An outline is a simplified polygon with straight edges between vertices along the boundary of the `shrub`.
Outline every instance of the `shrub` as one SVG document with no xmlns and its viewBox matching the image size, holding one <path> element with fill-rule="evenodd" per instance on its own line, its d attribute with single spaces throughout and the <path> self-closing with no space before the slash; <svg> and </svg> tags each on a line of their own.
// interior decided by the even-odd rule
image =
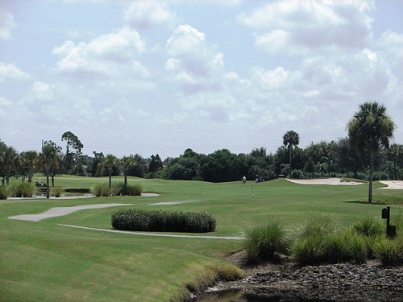
<svg viewBox="0 0 403 302">
<path fill-rule="evenodd" d="M 32 197 L 35 191 L 35 188 L 33 184 L 28 182 L 22 182 L 11 186 L 11 195 L 15 196 L 16 197 Z"/>
<path fill-rule="evenodd" d="M 349 235 L 345 237 L 345 238 L 348 243 L 348 252 L 349 256 L 348 258 L 352 260 L 356 263 L 359 264 L 365 263 L 368 254 L 367 243 L 364 237 L 354 232 L 348 232 Z"/>
<path fill-rule="evenodd" d="M 384 238 L 375 243 L 374 248 L 374 253 L 381 261 L 384 266 L 388 266 L 395 265 L 401 262 L 402 260 L 403 253 L 402 246 L 399 241 Z"/>
<path fill-rule="evenodd" d="M 126 195 L 133 196 L 140 196 L 142 194 L 143 190 L 143 186 L 140 184 L 136 184 L 132 185 L 128 185 L 126 189 Z"/>
<path fill-rule="evenodd" d="M 104 184 L 98 184 L 94 186 L 92 190 L 94 195 L 97 197 L 108 196 L 112 195 L 110 194 L 109 185 L 106 183 L 102 183 Z"/>
<path fill-rule="evenodd" d="M 294 242 L 291 246 L 290 250 L 291 254 L 295 260 L 299 265 L 307 265 L 318 264 L 323 261 L 324 255 L 324 249 L 322 241 L 320 236 L 310 235 Z"/>
<path fill-rule="evenodd" d="M 211 232 L 215 230 L 216 224 L 216 220 L 211 215 L 206 212 L 202 213 L 180 212 L 146 211 L 142 210 L 126 209 L 118 211 L 112 214 L 112 227 L 120 230 L 143 231 L 179 232 L 193 232 L 197 233 L 202 232 Z"/>
<path fill-rule="evenodd" d="M 291 178 L 296 179 L 304 179 L 304 175 L 303 171 L 302 171 L 298 169 L 294 169 L 296 170 L 292 170 L 291 174 Z"/>
<path fill-rule="evenodd" d="M 249 262 L 256 262 L 260 258 L 269 259 L 273 259 L 274 253 L 277 252 L 281 253 L 287 251 L 287 240 L 285 236 L 285 232 L 282 225 L 276 221 L 268 223 L 264 226 L 259 226 L 251 228 L 246 230 L 246 234 L 244 242 L 244 246 L 247 254 L 247 258 Z"/>
<path fill-rule="evenodd" d="M 349 247 L 348 242 L 346 239 L 345 233 L 332 233 L 328 234 L 323 237 L 323 256 L 326 262 L 333 263 L 338 263 L 342 261 L 349 260 Z"/>
<path fill-rule="evenodd" d="M 334 223 L 330 218 L 329 216 L 325 215 L 314 215 L 316 216 L 311 216 L 303 227 L 300 235 L 302 238 L 314 236 L 323 236 L 327 234 L 333 233 L 335 231 L 335 227 Z"/>
<path fill-rule="evenodd" d="M 8 191 L 7 187 L 3 186 L 1 186 L 0 189 L 0 200 L 2 200 L 7 199 L 8 195 Z"/>
<path fill-rule="evenodd" d="M 369 216 L 366 217 L 366 218 L 353 224 L 353 228 L 357 233 L 368 237 L 379 236 L 385 233 L 385 229 L 384 225 L 381 221 Z"/>
<path fill-rule="evenodd" d="M 56 197 L 60 197 L 63 191 L 62 188 L 58 187 L 53 187 L 51 191 L 52 192 L 52 196 Z"/>
</svg>

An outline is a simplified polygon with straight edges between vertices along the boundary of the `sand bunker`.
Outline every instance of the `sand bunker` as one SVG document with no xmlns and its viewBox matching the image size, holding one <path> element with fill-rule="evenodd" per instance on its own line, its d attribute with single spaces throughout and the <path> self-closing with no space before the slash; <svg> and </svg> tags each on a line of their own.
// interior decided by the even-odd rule
<svg viewBox="0 0 403 302">
<path fill-rule="evenodd" d="M 67 207 L 58 207 L 50 209 L 44 213 L 36 214 L 29 214 L 13 216 L 8 217 L 8 219 L 21 220 L 28 221 L 32 221 L 36 222 L 48 218 L 63 216 L 67 215 L 79 210 L 93 209 L 97 209 L 110 207 L 123 206 L 130 206 L 133 204 L 120 204 L 114 203 L 112 204 L 98 204 L 86 205 Z"/>
<path fill-rule="evenodd" d="M 388 186 L 383 188 L 381 189 L 403 189 L 403 181 L 399 180 L 395 180 L 391 181 L 392 180 L 388 181 L 381 181 L 379 182 Z"/>
<path fill-rule="evenodd" d="M 299 184 L 319 185 L 359 185 L 364 184 L 360 182 L 348 181 L 343 181 L 339 178 L 328 178 L 326 179 L 287 179 L 288 181 Z"/>
</svg>

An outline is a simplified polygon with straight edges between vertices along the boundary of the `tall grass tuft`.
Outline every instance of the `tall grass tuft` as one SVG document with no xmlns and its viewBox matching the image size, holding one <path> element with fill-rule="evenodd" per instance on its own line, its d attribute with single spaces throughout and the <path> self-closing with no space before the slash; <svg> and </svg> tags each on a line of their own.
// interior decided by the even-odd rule
<svg viewBox="0 0 403 302">
<path fill-rule="evenodd" d="M 336 228 L 334 223 L 330 217 L 326 215 L 317 215 L 315 216 L 311 216 L 302 228 L 300 236 L 301 238 L 305 238 L 313 236 L 325 236 L 326 234 L 330 234 L 334 232 Z"/>
<path fill-rule="evenodd" d="M 142 185 L 140 184 L 135 184 L 133 185 L 128 185 L 126 189 L 126 194 L 129 196 L 140 196 L 144 190 Z"/>
<path fill-rule="evenodd" d="M 366 238 L 352 231 L 347 231 L 346 234 L 347 235 L 345 238 L 348 243 L 348 249 L 349 259 L 353 260 L 355 263 L 360 264 L 364 263 L 367 259 L 367 257 L 368 251 Z"/>
<path fill-rule="evenodd" d="M 8 191 L 7 187 L 3 186 L 0 186 L 0 200 L 2 200 L 3 198 L 3 200 L 7 199 L 8 195 Z"/>
<path fill-rule="evenodd" d="M 402 261 L 403 257 L 403 252 L 401 242 L 400 242 L 396 240 L 392 240 L 387 238 L 384 238 L 375 243 L 374 248 L 374 252 L 378 259 L 379 258 L 384 266 L 390 266 L 398 264 Z"/>
<path fill-rule="evenodd" d="M 353 224 L 353 229 L 359 234 L 361 234 L 368 237 L 379 236 L 385 233 L 385 227 L 382 221 L 381 221 L 369 216 L 368 216 L 363 219 Z"/>
<path fill-rule="evenodd" d="M 246 249 L 247 257 L 248 262 L 252 263 L 256 263 L 259 259 L 263 259 L 272 260 L 275 253 L 283 253 L 287 251 L 288 243 L 284 229 L 281 223 L 277 221 L 272 221 L 263 226 L 258 226 L 247 229 L 245 233 L 244 248 Z"/>
<path fill-rule="evenodd" d="M 311 265 L 318 264 L 323 261 L 324 255 L 324 247 L 322 241 L 321 236 L 310 235 L 293 242 L 290 249 L 291 254 L 295 260 L 299 265 Z"/>
<path fill-rule="evenodd" d="M 10 190 L 12 195 L 16 197 L 31 197 L 34 195 L 35 189 L 35 188 L 33 184 L 28 182 L 20 182 L 22 183 L 15 184 L 11 186 Z"/>
<path fill-rule="evenodd" d="M 331 263 L 338 263 L 344 261 L 349 260 L 350 255 L 349 254 L 349 242 L 345 232 L 337 232 L 328 234 L 323 237 L 323 256 L 325 261 Z"/>
</svg>

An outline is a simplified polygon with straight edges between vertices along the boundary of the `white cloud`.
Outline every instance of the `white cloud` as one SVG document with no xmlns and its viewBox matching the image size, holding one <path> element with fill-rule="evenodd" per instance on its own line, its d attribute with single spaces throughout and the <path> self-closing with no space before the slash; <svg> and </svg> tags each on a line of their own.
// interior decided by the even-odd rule
<svg viewBox="0 0 403 302">
<path fill-rule="evenodd" d="M 175 75 L 174 78 L 178 83 L 182 85 L 182 91 L 186 94 L 192 94 L 207 90 L 216 91 L 220 89 L 219 79 L 222 75 L 222 71 L 224 67 L 224 55 L 213 48 L 215 47 L 209 47 L 206 42 L 205 34 L 201 32 L 189 25 L 179 25 L 172 35 L 167 41 L 166 46 L 167 52 L 170 57 L 166 62 L 165 69 Z"/>
<path fill-rule="evenodd" d="M 272 53 L 278 52 L 303 55 L 313 51 L 338 49 L 360 49 L 372 39 L 371 24 L 374 7 L 373 2 L 362 0 L 349 1 L 307 0 L 303 1 L 297 0 L 285 0 L 267 3 L 247 13 L 240 14 L 237 19 L 240 23 L 258 30 L 255 34 L 255 45 Z"/>
<path fill-rule="evenodd" d="M 0 82 L 2 82 L 9 79 L 17 79 L 15 80 L 27 79 L 30 77 L 27 73 L 19 69 L 19 68 L 12 64 L 7 64 L 3 62 L 0 62 Z"/>
<path fill-rule="evenodd" d="M 391 65 L 401 72 L 403 69 L 403 35 L 389 30 L 382 34 L 377 44 L 378 46 L 384 53 Z"/>
<path fill-rule="evenodd" d="M 12 32 L 11 34 L 12 29 L 16 26 L 15 23 L 13 15 L 2 8 L 0 6 L 0 40 L 9 40 L 12 36 Z"/>
<path fill-rule="evenodd" d="M 170 11 L 168 7 L 165 3 L 161 1 L 149 0 L 137 0 L 130 3 L 124 15 L 124 21 L 128 23 L 131 26 L 141 29 L 149 28 L 156 25 L 165 24 L 172 25 L 176 20 L 175 14 Z"/>
<path fill-rule="evenodd" d="M 76 75 L 86 76 L 87 74 L 109 76 L 121 74 L 122 70 L 126 70 L 130 74 L 144 77 L 147 73 L 146 68 L 142 66 L 140 62 L 135 60 L 145 49 L 145 44 L 142 40 L 139 34 L 135 31 L 125 27 L 113 33 L 103 35 L 88 42 L 81 42 L 77 44 L 71 41 L 65 41 L 63 45 L 54 48 L 52 54 L 63 57 L 57 63 L 59 70 L 64 73 Z"/>
</svg>

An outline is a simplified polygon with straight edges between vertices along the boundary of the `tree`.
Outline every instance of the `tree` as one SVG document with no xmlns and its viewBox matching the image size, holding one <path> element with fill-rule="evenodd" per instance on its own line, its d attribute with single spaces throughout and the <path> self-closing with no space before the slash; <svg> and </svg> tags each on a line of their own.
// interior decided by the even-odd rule
<svg viewBox="0 0 403 302">
<path fill-rule="evenodd" d="M 158 153 L 154 156 L 155 155 L 151 155 L 151 160 L 149 164 L 149 168 L 148 169 L 149 173 L 153 173 L 157 172 L 163 168 L 163 164 L 161 159 Z"/>
<path fill-rule="evenodd" d="M 0 142 L 3 146 L 0 146 L 0 164 L 2 171 L 2 173 L 6 182 L 6 185 L 9 185 L 9 179 L 12 172 L 17 170 L 17 168 L 19 164 L 19 155 L 15 149 L 16 148 L 14 148 L 10 146 L 6 146 L 4 143 Z"/>
<path fill-rule="evenodd" d="M 129 167 L 134 164 L 133 159 L 131 156 L 127 157 L 128 156 L 125 156 L 120 159 L 120 164 L 121 170 L 123 174 L 124 178 L 124 186 L 123 190 L 124 190 L 123 194 L 126 195 L 127 195 L 127 179 Z"/>
<path fill-rule="evenodd" d="M 38 154 L 36 151 L 32 150 L 30 151 L 25 151 L 20 154 L 21 168 L 21 172 L 25 177 L 25 174 L 28 178 L 28 182 L 32 182 L 33 175 L 36 162 L 38 158 Z"/>
<path fill-rule="evenodd" d="M 283 145 L 288 148 L 289 157 L 289 161 L 290 171 L 292 171 L 292 152 L 293 146 L 297 146 L 299 143 L 299 134 L 293 131 L 289 131 L 283 135 Z"/>
<path fill-rule="evenodd" d="M 66 153 L 64 159 L 64 167 L 67 173 L 71 173 L 76 174 L 78 173 L 78 166 L 82 152 L 83 145 L 76 135 L 69 131 L 68 131 L 64 133 L 63 134 L 61 138 L 62 141 L 67 141 L 66 149 Z"/>
<path fill-rule="evenodd" d="M 111 179 L 113 171 L 113 168 L 114 166 L 119 164 L 119 162 L 118 158 L 111 154 L 107 154 L 109 155 L 106 155 L 103 162 L 107 169 L 109 178 L 109 190 L 111 193 L 112 184 Z"/>
<path fill-rule="evenodd" d="M 395 125 L 391 118 L 386 113 L 386 108 L 382 105 L 380 105 L 376 102 L 368 102 L 359 105 L 359 111 L 357 111 L 347 125 L 349 140 L 350 144 L 356 148 L 358 154 L 361 154 L 365 151 L 369 152 L 369 187 L 368 202 L 372 204 L 372 182 L 373 178 L 375 157 L 381 145 L 387 149 L 389 148 L 389 139 L 392 138 Z"/>
<path fill-rule="evenodd" d="M 54 186 L 54 180 L 53 178 L 60 165 L 61 159 L 61 147 L 57 146 L 54 142 L 50 141 L 45 141 L 42 147 L 42 151 L 39 155 L 39 165 L 46 177 L 46 187 L 47 185 L 46 194 L 46 198 L 50 198 L 49 177 L 52 174 L 52 183 Z"/>
</svg>

